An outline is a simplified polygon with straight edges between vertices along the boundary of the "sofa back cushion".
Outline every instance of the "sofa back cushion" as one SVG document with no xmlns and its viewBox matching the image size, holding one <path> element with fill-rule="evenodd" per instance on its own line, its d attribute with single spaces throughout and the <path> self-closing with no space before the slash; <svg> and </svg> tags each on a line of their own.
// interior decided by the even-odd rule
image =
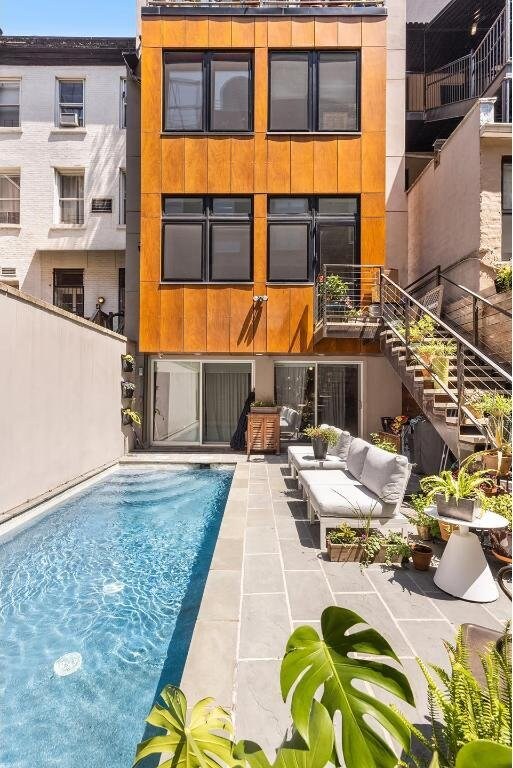
<svg viewBox="0 0 513 768">
<path fill-rule="evenodd" d="M 390 503 L 396 503 L 403 497 L 410 474 L 410 466 L 406 457 L 388 452 L 374 446 L 370 446 L 367 452 L 361 478 L 362 484 L 384 501 Z"/>
<path fill-rule="evenodd" d="M 337 443 L 334 447 L 330 449 L 330 453 L 337 456 L 341 461 L 347 462 L 350 447 L 352 439 L 353 439 L 350 433 L 347 431 L 340 430 L 339 438 Z"/>
<path fill-rule="evenodd" d="M 362 480 L 362 474 L 367 453 L 370 447 L 370 444 L 359 438 L 352 438 L 350 442 L 347 458 L 347 468 L 352 475 L 358 480 Z"/>
</svg>

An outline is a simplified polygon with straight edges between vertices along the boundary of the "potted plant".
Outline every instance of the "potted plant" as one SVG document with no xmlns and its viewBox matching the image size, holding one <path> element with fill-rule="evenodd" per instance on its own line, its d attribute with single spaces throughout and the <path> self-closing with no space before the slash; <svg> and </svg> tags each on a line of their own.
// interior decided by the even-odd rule
<svg viewBox="0 0 513 768">
<path fill-rule="evenodd" d="M 506 475 L 511 469 L 511 413 L 512 401 L 511 397 L 500 392 L 494 391 L 482 393 L 480 397 L 476 402 L 476 407 L 487 417 L 486 431 L 488 439 L 493 448 L 482 453 L 483 464 L 486 468 L 498 471 L 501 476 Z"/>
<path fill-rule="evenodd" d="M 425 314 L 418 320 L 410 324 L 409 329 L 409 342 L 415 344 L 420 343 L 429 339 L 432 339 L 435 333 L 435 320 L 429 315 Z"/>
<path fill-rule="evenodd" d="M 252 413 L 256 413 L 267 414 L 276 413 L 279 407 L 272 401 L 258 400 L 254 401 L 250 408 Z"/>
<path fill-rule="evenodd" d="M 434 339 L 418 345 L 418 351 L 422 359 L 428 365 L 424 372 L 428 376 L 432 373 L 437 377 L 438 381 L 443 387 L 447 388 L 449 380 L 450 358 L 456 355 L 457 348 L 455 342 L 446 341 L 439 339 Z"/>
<path fill-rule="evenodd" d="M 384 542 L 382 548 L 384 552 L 384 561 L 386 565 L 390 566 L 394 564 L 402 565 L 408 562 L 411 555 L 411 547 L 408 542 L 408 541 L 400 532 L 394 531 L 390 531 L 384 538 Z M 378 558 L 376 558 L 375 562 L 379 562 Z"/>
<path fill-rule="evenodd" d="M 371 433 L 370 436 L 373 444 L 377 447 L 388 452 L 396 454 L 398 453 L 397 447 L 392 440 L 387 438 L 386 433 Z"/>
<path fill-rule="evenodd" d="M 121 382 L 122 398 L 129 399 L 133 398 L 135 389 L 135 384 L 131 382 L 123 380 Z"/>
<path fill-rule="evenodd" d="M 484 413 L 481 401 L 484 393 L 478 389 L 466 389 L 464 393 L 463 404 L 468 411 L 475 419 L 482 420 L 484 417 Z"/>
<path fill-rule="evenodd" d="M 343 562 L 359 562 L 363 552 L 358 534 L 356 530 L 352 529 L 349 525 L 343 523 L 336 529 L 328 530 L 326 537 L 326 544 L 328 556 L 330 561 Z"/>
<path fill-rule="evenodd" d="M 495 288 L 497 293 L 503 293 L 508 291 L 512 289 L 512 266 L 509 264 L 502 264 L 497 267 L 496 275 L 494 280 Z"/>
<path fill-rule="evenodd" d="M 319 460 L 323 460 L 326 458 L 328 447 L 334 447 L 338 441 L 338 435 L 334 428 L 330 427 L 317 427 L 309 426 L 304 431 L 305 436 L 310 438 L 312 442 L 313 451 L 315 459 Z"/>
<path fill-rule="evenodd" d="M 122 418 L 122 422 L 123 426 L 128 426 L 134 424 L 141 427 L 141 418 L 139 413 L 129 408 L 125 408 L 121 410 Z"/>
<path fill-rule="evenodd" d="M 334 308 L 339 309 L 339 305 L 346 299 L 349 289 L 349 284 L 343 280 L 340 276 L 333 274 L 327 276 L 325 280 L 323 275 L 320 276 L 318 281 L 320 285 L 321 295 L 323 295 L 327 306 L 334 305 Z"/>
<path fill-rule="evenodd" d="M 431 500 L 435 498 L 439 515 L 454 518 L 466 522 L 471 522 L 482 515 L 482 506 L 483 496 L 480 486 L 492 483 L 485 470 L 470 472 L 468 468 L 469 464 L 467 459 L 455 473 L 446 469 L 438 475 L 432 475 L 421 480 L 421 487 Z"/>
<path fill-rule="evenodd" d="M 487 499 L 486 504 L 487 509 L 500 515 L 508 520 L 508 524 L 507 528 L 490 530 L 490 536 L 493 552 L 501 559 L 505 559 L 511 561 L 512 555 L 512 495 L 509 493 L 504 493 Z"/>
<path fill-rule="evenodd" d="M 421 541 L 429 541 L 432 537 L 432 526 L 433 520 L 430 516 L 426 514 L 425 509 L 431 504 L 428 496 L 424 494 L 413 494 L 410 499 L 410 503 L 415 513 L 407 515 L 411 522 L 416 525 L 418 534 Z"/>
<path fill-rule="evenodd" d="M 411 548 L 411 556 L 415 570 L 426 571 L 429 569 L 433 552 L 432 548 L 425 544 L 416 543 Z"/>
<path fill-rule="evenodd" d="M 134 357 L 130 354 L 121 354 L 122 366 L 122 370 L 126 373 L 134 371 L 134 361 L 135 363 Z"/>
</svg>

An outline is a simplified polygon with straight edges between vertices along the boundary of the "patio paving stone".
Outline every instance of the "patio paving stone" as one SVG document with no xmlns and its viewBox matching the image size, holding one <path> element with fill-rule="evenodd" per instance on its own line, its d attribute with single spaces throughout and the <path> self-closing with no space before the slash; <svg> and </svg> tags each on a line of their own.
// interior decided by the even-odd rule
<svg viewBox="0 0 513 768">
<path fill-rule="evenodd" d="M 247 594 L 254 593 L 285 592 L 285 588 L 280 557 L 278 554 L 258 554 L 246 556 L 244 567 L 243 594 Z"/>
</svg>

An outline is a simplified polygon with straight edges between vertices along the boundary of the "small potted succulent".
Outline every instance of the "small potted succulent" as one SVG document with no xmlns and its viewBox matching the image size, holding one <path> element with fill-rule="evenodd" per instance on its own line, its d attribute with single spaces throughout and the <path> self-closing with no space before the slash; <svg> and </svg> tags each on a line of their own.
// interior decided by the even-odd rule
<svg viewBox="0 0 513 768">
<path fill-rule="evenodd" d="M 278 407 L 274 401 L 257 400 L 252 403 L 250 408 L 251 412 L 256 413 L 266 414 L 277 413 Z"/>
<path fill-rule="evenodd" d="M 134 363 L 135 361 L 133 355 L 129 354 L 121 354 L 122 368 L 123 372 L 128 373 L 134 371 Z"/>
<path fill-rule="evenodd" d="M 431 540 L 432 536 L 432 527 L 433 519 L 424 510 L 431 504 L 428 496 L 424 494 L 413 494 L 410 499 L 410 503 L 414 511 L 413 514 L 409 514 L 408 516 L 411 522 L 416 525 L 419 537 L 423 542 Z"/>
<path fill-rule="evenodd" d="M 328 448 L 336 445 L 338 441 L 338 435 L 334 428 L 330 427 L 317 427 L 309 426 L 304 431 L 304 435 L 310 438 L 312 442 L 313 451 L 315 459 L 320 460 L 326 459 Z"/>
<path fill-rule="evenodd" d="M 482 505 L 484 496 L 480 487 L 485 486 L 491 486 L 493 482 L 484 469 L 474 472 L 468 470 L 469 462 L 467 458 L 456 472 L 446 470 L 437 475 L 432 475 L 421 480 L 421 489 L 426 493 L 430 500 L 435 499 L 439 515 L 456 519 L 469 523 L 482 516 Z"/>
<path fill-rule="evenodd" d="M 128 426 L 134 424 L 141 427 L 141 417 L 139 413 L 129 408 L 125 408 L 121 410 L 122 418 L 122 422 L 123 426 Z"/>
<path fill-rule="evenodd" d="M 502 264 L 497 267 L 496 275 L 494 280 L 495 288 L 497 293 L 503 293 L 508 291 L 512 289 L 512 268 L 511 264 Z"/>
<path fill-rule="evenodd" d="M 359 562 L 363 553 L 358 532 L 343 522 L 337 529 L 328 530 L 326 537 L 326 544 L 328 556 L 330 561 L 343 562 Z"/>
<path fill-rule="evenodd" d="M 429 569 L 433 552 L 432 548 L 426 544 L 416 543 L 411 548 L 411 555 L 413 563 L 415 569 L 421 571 L 426 571 Z"/>
<path fill-rule="evenodd" d="M 131 382 L 123 380 L 121 382 L 122 398 L 129 399 L 133 398 L 135 389 L 135 384 Z"/>
</svg>

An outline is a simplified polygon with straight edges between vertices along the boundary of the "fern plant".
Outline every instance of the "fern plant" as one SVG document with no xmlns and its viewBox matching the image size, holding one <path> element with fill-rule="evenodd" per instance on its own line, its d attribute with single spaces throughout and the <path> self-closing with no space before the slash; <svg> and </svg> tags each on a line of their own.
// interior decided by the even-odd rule
<svg viewBox="0 0 513 768">
<path fill-rule="evenodd" d="M 457 500 L 464 499 L 478 499 L 482 498 L 482 491 L 483 487 L 493 487 L 493 482 L 489 476 L 489 472 L 485 470 L 481 470 L 474 472 L 469 472 L 466 465 L 461 465 L 456 475 L 448 470 L 444 470 L 438 475 L 433 475 L 422 479 L 420 484 L 423 492 L 426 493 L 430 500 L 437 494 L 443 494 L 447 502 L 452 497 Z"/>
<path fill-rule="evenodd" d="M 484 677 L 484 683 L 479 682 L 470 669 L 469 653 L 460 627 L 454 645 L 444 642 L 450 662 L 450 672 L 437 665 L 428 666 L 418 658 L 419 665 L 426 679 L 428 690 L 428 707 L 431 732 L 427 738 L 416 726 L 411 726 L 413 735 L 428 750 L 437 754 L 440 768 L 455 768 L 458 751 L 466 744 L 479 739 L 489 740 L 507 746 L 511 745 L 511 719 L 512 715 L 511 688 L 511 664 L 508 647 L 511 641 L 506 632 L 498 646 L 492 646 L 480 656 Z M 407 762 L 401 762 L 405 766 L 421 766 L 422 762 L 410 752 Z M 436 682 L 435 675 L 441 683 Z"/>
</svg>

